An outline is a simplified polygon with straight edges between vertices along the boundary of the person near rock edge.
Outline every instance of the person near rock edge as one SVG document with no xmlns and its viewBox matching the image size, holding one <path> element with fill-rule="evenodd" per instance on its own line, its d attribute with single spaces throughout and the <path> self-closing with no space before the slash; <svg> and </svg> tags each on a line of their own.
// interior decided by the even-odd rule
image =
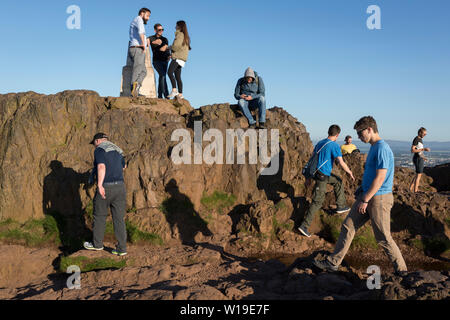
<svg viewBox="0 0 450 320">
<path fill-rule="evenodd" d="M 350 210 L 350 208 L 346 206 L 346 201 L 344 189 L 341 178 L 331 173 L 335 161 L 339 164 L 344 171 L 350 176 L 353 181 L 355 180 L 352 172 L 342 158 L 342 154 L 339 146 L 336 142 L 341 131 L 339 126 L 335 124 L 329 127 L 328 132 L 328 137 L 318 142 L 313 151 L 319 153 L 317 170 L 314 179 L 316 183 L 311 205 L 309 207 L 302 223 L 298 229 L 302 234 L 308 237 L 311 236 L 308 230 L 313 220 L 315 213 L 322 207 L 326 194 L 327 184 L 332 185 L 335 193 L 337 206 L 336 213 L 343 213 Z"/>
<path fill-rule="evenodd" d="M 258 108 L 259 123 L 258 126 L 259 129 L 265 129 L 265 123 L 266 106 L 265 95 L 265 88 L 263 80 L 252 68 L 248 67 L 245 71 L 244 76 L 237 81 L 234 95 L 238 102 L 240 108 L 248 120 L 250 128 L 255 129 L 256 127 L 256 122 L 251 113 L 249 108 Z"/>
<path fill-rule="evenodd" d="M 136 98 L 139 94 L 139 91 L 143 81 L 147 73 L 145 63 L 145 53 L 147 42 L 146 43 L 145 26 L 150 18 L 151 12 L 148 8 L 141 8 L 138 15 L 131 23 L 129 30 L 129 39 L 127 59 L 127 63 L 126 65 L 132 68 L 131 85 L 131 95 Z"/>
<path fill-rule="evenodd" d="M 155 35 L 148 37 L 148 41 L 153 53 L 153 65 L 157 72 L 159 76 L 158 81 L 158 98 L 167 98 L 169 95 L 166 77 L 167 73 L 168 66 L 168 62 L 170 59 L 170 55 L 169 44 L 167 38 L 163 36 L 164 29 L 161 24 L 158 23 L 154 25 Z"/>
<path fill-rule="evenodd" d="M 412 143 L 411 151 L 414 155 L 413 157 L 413 161 L 415 168 L 416 175 L 414 177 L 411 183 L 409 188 L 411 192 L 417 193 L 419 189 L 420 180 L 422 175 L 424 171 L 424 163 L 426 159 L 423 154 L 424 151 L 429 152 L 431 148 L 424 148 L 423 141 L 422 139 L 427 135 L 427 130 L 422 127 L 418 131 L 418 135 L 414 139 Z"/>
<path fill-rule="evenodd" d="M 106 220 L 109 207 L 111 210 L 115 236 L 118 242 L 117 247 L 111 252 L 116 255 L 121 256 L 128 254 L 126 245 L 127 237 L 126 228 L 124 218 L 126 207 L 126 191 L 124 182 L 123 173 L 126 167 L 122 150 L 112 142 L 108 141 L 108 136 L 103 133 L 97 133 L 90 143 L 95 146 L 94 157 L 94 165 L 93 176 L 97 176 L 97 190 L 94 198 L 93 227 L 93 242 L 84 242 L 84 248 L 88 250 L 94 250 L 98 251 L 103 250 L 103 242 L 106 224 Z"/>
<path fill-rule="evenodd" d="M 348 134 L 345 138 L 345 145 L 344 143 L 341 147 L 341 152 L 343 155 L 346 154 L 350 154 L 354 151 L 358 149 L 357 148 L 353 143 L 352 145 L 352 137 L 349 135 Z"/>
<path fill-rule="evenodd" d="M 175 98 L 173 97 L 183 98 L 183 83 L 181 79 L 181 73 L 182 69 L 187 61 L 189 52 L 191 49 L 190 43 L 191 43 L 190 37 L 187 28 L 186 22 L 182 20 L 176 22 L 175 38 L 173 43 L 171 47 L 170 46 L 172 60 L 169 66 L 168 75 L 171 82 L 172 87 L 172 91 L 168 97 L 170 99 Z"/>
<path fill-rule="evenodd" d="M 356 200 L 342 225 L 340 234 L 333 253 L 329 255 L 323 260 L 315 260 L 314 264 L 320 269 L 328 271 L 337 271 L 349 248 L 357 230 L 370 220 L 372 225 L 375 237 L 378 243 L 384 250 L 388 257 L 391 261 L 397 274 L 401 274 L 407 271 L 406 264 L 398 247 L 391 236 L 390 225 L 390 213 L 394 202 L 392 191 L 394 175 L 394 158 L 392 150 L 386 142 L 380 137 L 375 119 L 370 116 L 365 116 L 358 120 L 354 126 L 358 136 L 362 142 L 372 144 L 368 154 L 363 175 L 362 184 L 355 193 Z"/>
</svg>

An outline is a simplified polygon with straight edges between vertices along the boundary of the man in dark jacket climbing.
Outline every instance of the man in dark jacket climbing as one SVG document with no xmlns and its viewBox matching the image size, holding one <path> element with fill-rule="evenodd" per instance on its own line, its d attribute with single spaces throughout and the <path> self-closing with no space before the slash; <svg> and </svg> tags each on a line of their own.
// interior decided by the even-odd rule
<svg viewBox="0 0 450 320">
<path fill-rule="evenodd" d="M 248 119 L 250 128 L 256 128 L 256 122 L 251 113 L 249 108 L 258 108 L 259 124 L 258 129 L 265 129 L 265 118 L 266 108 L 264 83 L 261 77 L 249 67 L 245 72 L 244 77 L 240 78 L 236 84 L 234 97 L 238 100 L 238 104 L 246 117 Z"/>
<path fill-rule="evenodd" d="M 97 133 L 91 142 L 95 146 L 94 157 L 94 171 L 93 176 L 96 176 L 97 190 L 94 200 L 93 242 L 84 242 L 84 248 L 90 250 L 103 250 L 103 241 L 108 211 L 110 207 L 112 215 L 115 235 L 118 242 L 117 247 L 112 253 L 119 256 L 127 255 L 126 247 L 127 233 L 124 218 L 126 207 L 126 191 L 124 182 L 123 171 L 126 167 L 123 155 L 123 151 L 117 146 L 108 140 L 107 134 L 101 133 Z"/>
</svg>

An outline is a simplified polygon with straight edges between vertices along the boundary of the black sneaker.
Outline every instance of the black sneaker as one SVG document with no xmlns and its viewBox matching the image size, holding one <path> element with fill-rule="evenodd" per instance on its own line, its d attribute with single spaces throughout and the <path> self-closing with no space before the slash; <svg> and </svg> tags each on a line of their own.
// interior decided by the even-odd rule
<svg viewBox="0 0 450 320">
<path fill-rule="evenodd" d="M 341 207 L 343 208 L 338 208 L 336 209 L 336 213 L 344 213 L 349 211 L 352 209 L 349 207 Z"/>
<path fill-rule="evenodd" d="M 314 260 L 313 263 L 315 266 L 324 271 L 334 271 L 332 272 L 338 271 L 339 267 L 334 265 L 326 259 L 324 260 Z"/>
<path fill-rule="evenodd" d="M 264 122 L 260 123 L 259 124 L 258 129 L 266 129 L 265 124 Z"/>
<path fill-rule="evenodd" d="M 299 228 L 298 226 L 298 229 L 300 232 L 301 233 L 305 236 L 309 238 L 310 236 L 311 238 L 311 234 L 309 233 L 308 233 L 307 229 L 303 228 L 305 227 L 300 226 Z"/>
</svg>

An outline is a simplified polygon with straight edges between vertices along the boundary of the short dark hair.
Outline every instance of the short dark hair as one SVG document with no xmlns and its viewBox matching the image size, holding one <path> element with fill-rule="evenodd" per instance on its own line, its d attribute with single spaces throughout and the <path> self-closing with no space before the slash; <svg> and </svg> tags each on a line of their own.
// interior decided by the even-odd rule
<svg viewBox="0 0 450 320">
<path fill-rule="evenodd" d="M 427 131 L 427 129 L 423 127 L 421 127 L 418 131 L 418 135 L 422 134 L 423 132 Z"/>
<path fill-rule="evenodd" d="M 151 10 L 147 8 L 142 8 L 139 10 L 139 14 L 137 15 L 141 15 L 141 13 L 143 13 L 147 12 L 151 13 Z"/>
<path fill-rule="evenodd" d="M 339 126 L 335 124 L 334 124 L 330 126 L 328 130 L 328 135 L 331 136 L 335 136 L 341 132 L 341 130 Z"/>
<path fill-rule="evenodd" d="M 155 31 L 158 27 L 162 26 L 160 23 L 156 23 L 154 26 Z"/>
<path fill-rule="evenodd" d="M 364 130 L 370 127 L 371 128 L 372 128 L 375 133 L 379 133 L 378 132 L 377 124 L 375 120 L 372 116 L 364 116 L 355 123 L 354 128 L 355 130 L 359 131 Z"/>
<path fill-rule="evenodd" d="M 345 141 L 349 141 L 347 140 L 353 138 L 349 135 L 348 134 L 345 138 Z"/>
</svg>

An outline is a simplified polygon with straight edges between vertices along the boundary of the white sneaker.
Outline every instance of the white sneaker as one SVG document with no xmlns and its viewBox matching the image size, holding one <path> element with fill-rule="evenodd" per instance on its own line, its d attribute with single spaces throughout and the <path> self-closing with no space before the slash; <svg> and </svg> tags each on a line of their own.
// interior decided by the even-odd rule
<svg viewBox="0 0 450 320">
<path fill-rule="evenodd" d="M 178 99 L 184 99 L 183 95 L 180 93 L 176 96 Z"/>
<path fill-rule="evenodd" d="M 173 89 L 172 91 L 167 98 L 170 99 L 174 98 L 176 96 L 179 94 L 177 89 Z"/>
<path fill-rule="evenodd" d="M 95 248 L 91 242 L 84 242 L 83 245 L 85 249 L 89 250 L 100 251 L 104 249 L 104 247 L 99 248 Z"/>
</svg>

